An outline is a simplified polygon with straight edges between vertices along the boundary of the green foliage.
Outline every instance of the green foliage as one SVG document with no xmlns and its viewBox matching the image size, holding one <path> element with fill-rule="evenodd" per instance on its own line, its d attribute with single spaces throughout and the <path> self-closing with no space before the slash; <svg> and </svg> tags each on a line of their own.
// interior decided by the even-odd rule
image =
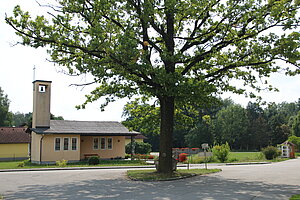
<svg viewBox="0 0 300 200">
<path fill-rule="evenodd" d="M 20 167 L 33 166 L 38 164 L 35 164 L 31 163 L 30 159 L 26 159 L 28 160 L 25 160 L 17 164 L 19 165 L 16 166 Z"/>
<path fill-rule="evenodd" d="M 212 123 L 209 115 L 205 115 L 205 117 L 200 120 L 199 123 L 196 124 L 194 128 L 189 131 L 185 136 L 185 138 L 187 146 L 192 147 L 201 147 L 201 144 L 206 143 L 213 144 L 214 140 L 214 134 L 213 125 Z"/>
<path fill-rule="evenodd" d="M 18 166 L 19 167 L 24 167 L 25 165 L 25 163 L 23 161 L 19 163 Z"/>
<path fill-rule="evenodd" d="M 92 156 L 88 158 L 88 164 L 91 165 L 98 165 L 100 162 L 100 160 L 98 156 Z"/>
<path fill-rule="evenodd" d="M 3 126 L 12 126 L 12 114 L 13 113 L 9 112 L 9 106 L 10 102 L 7 95 L 5 95 L 3 90 L 2 90 L 0 86 L 0 127 Z"/>
<path fill-rule="evenodd" d="M 15 112 L 17 113 L 13 113 L 13 125 L 17 127 L 24 126 L 31 127 L 32 125 L 32 114 L 31 112 L 27 113 L 23 114 L 25 113 Z"/>
<path fill-rule="evenodd" d="M 151 151 L 151 144 L 142 142 L 134 142 L 134 153 L 137 154 L 149 154 Z M 131 154 L 131 143 L 128 143 L 125 147 L 125 151 L 127 154 Z"/>
<path fill-rule="evenodd" d="M 300 194 L 296 194 L 298 195 L 294 195 L 288 200 L 300 200 Z"/>
<path fill-rule="evenodd" d="M 127 119 L 121 123 L 125 126 L 130 130 L 133 130 L 141 133 L 145 136 L 147 137 L 146 142 L 151 144 L 154 151 L 158 151 L 159 148 L 158 143 L 159 145 L 159 130 L 160 124 L 159 111 L 159 107 L 157 107 L 156 103 L 151 104 L 147 103 L 146 102 L 147 98 L 140 98 L 142 99 L 137 99 L 126 104 L 123 109 L 123 114 L 121 115 Z"/>
<path fill-rule="evenodd" d="M 51 120 L 63 120 L 65 119 L 61 116 L 56 116 L 51 113 L 49 114 L 51 114 L 50 117 Z"/>
<path fill-rule="evenodd" d="M 60 167 L 66 167 L 68 162 L 69 161 L 63 159 L 59 161 L 56 161 L 56 165 Z"/>
<path fill-rule="evenodd" d="M 248 119 L 246 115 L 245 109 L 240 106 L 242 105 L 240 105 L 234 104 L 236 105 L 231 105 L 219 111 L 216 116 L 216 120 L 214 121 L 215 125 L 216 133 L 216 138 L 218 143 L 223 143 L 228 142 L 232 147 L 237 148 L 238 148 L 244 145 L 243 142 L 250 138 L 242 138 L 249 136 L 245 133 L 247 133 Z"/>
<path fill-rule="evenodd" d="M 160 139 L 161 143 L 160 151 L 167 151 L 168 157 L 160 158 L 166 161 L 163 165 L 171 172 L 171 149 L 173 138 L 170 138 L 174 129 L 175 102 L 179 105 L 183 105 L 187 102 L 192 104 L 200 102 L 203 106 L 213 104 L 216 100 L 215 96 L 228 91 L 254 98 L 262 88 L 275 89 L 263 80 L 272 73 L 283 70 L 289 75 L 295 75 L 300 73 L 298 62 L 300 58 L 299 47 L 300 34 L 297 30 L 298 18 L 298 5 L 289 0 L 264 3 L 259 0 L 231 1 L 204 1 L 198 2 L 191 0 L 141 1 L 105 1 L 97 0 L 91 1 L 61 0 L 54 6 L 55 10 L 49 17 L 41 16 L 32 17 L 28 12 L 24 12 L 19 5 L 15 7 L 13 16 L 6 17 L 6 21 L 22 39 L 20 43 L 34 48 L 47 47 L 52 61 L 67 68 L 70 74 L 90 74 L 94 76 L 94 82 L 98 85 L 78 108 L 85 108 L 86 104 L 100 99 L 104 99 L 101 105 L 102 110 L 109 103 L 119 98 L 132 97 L 136 95 L 157 98 L 160 103 L 160 118 L 161 122 Z M 276 60 L 284 61 L 292 66 L 286 66 Z M 242 80 L 242 84 L 237 85 L 234 80 Z M 247 85 L 255 90 L 246 91 Z M 261 86 L 261 79 L 265 85 Z M 279 31 L 274 32 L 274 28 Z"/>
<path fill-rule="evenodd" d="M 300 137 L 294 136 L 295 135 L 291 136 L 288 138 L 288 141 L 296 145 L 296 148 L 299 152 L 300 150 Z"/>
<path fill-rule="evenodd" d="M 223 163 L 228 160 L 228 156 L 230 151 L 230 147 L 228 143 L 220 145 L 215 145 L 212 149 L 213 155 L 219 160 Z"/>
<path fill-rule="evenodd" d="M 269 147 L 266 147 L 262 149 L 262 153 L 264 154 L 266 159 L 269 160 L 275 159 L 276 158 L 281 155 L 281 151 L 276 148 L 277 147 L 271 146 L 267 146 Z"/>
<path fill-rule="evenodd" d="M 300 137 L 300 110 L 297 115 L 294 117 L 292 125 L 292 134 L 296 136 Z"/>
</svg>

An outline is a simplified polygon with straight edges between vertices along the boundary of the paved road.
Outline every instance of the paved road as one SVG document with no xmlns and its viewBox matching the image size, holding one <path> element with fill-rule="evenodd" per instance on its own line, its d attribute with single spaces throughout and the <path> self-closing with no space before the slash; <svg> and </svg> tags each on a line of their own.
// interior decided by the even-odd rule
<svg viewBox="0 0 300 200">
<path fill-rule="evenodd" d="M 287 199 L 293 194 L 300 194 L 300 159 L 295 159 L 283 162 L 263 165 L 231 166 L 217 166 L 224 170 L 220 173 L 195 177 L 181 180 L 162 182 L 148 182 L 132 181 L 125 178 L 125 174 L 126 170 L 83 170 L 61 171 L 27 172 L 4 172 L 0 173 L 0 192 L 4 197 L 4 199 L 26 199 L 30 200 L 47 199 L 68 199 L 77 200 L 86 199 L 117 199 L 132 200 L 130 199 L 145 200 L 151 199 L 158 200 L 190 200 L 197 199 L 218 200 L 235 199 L 242 200 L 275 199 L 282 200 Z"/>
</svg>

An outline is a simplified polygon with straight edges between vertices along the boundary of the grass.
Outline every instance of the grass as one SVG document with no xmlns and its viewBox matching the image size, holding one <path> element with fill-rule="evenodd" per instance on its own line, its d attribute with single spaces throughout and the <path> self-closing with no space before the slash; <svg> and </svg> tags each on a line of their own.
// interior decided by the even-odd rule
<svg viewBox="0 0 300 200">
<path fill-rule="evenodd" d="M 178 169 L 177 171 L 171 174 L 167 174 L 159 173 L 155 170 L 129 170 L 127 171 L 127 175 L 130 179 L 134 180 L 147 181 L 162 181 L 178 179 L 185 178 L 197 175 L 202 175 L 206 174 L 215 173 L 221 171 L 221 169 L 189 169 L 191 170 L 183 169 Z"/>
<path fill-rule="evenodd" d="M 231 163 L 248 162 L 278 162 L 286 160 L 289 160 L 286 158 L 278 158 L 271 160 L 267 160 L 261 152 L 230 152 L 228 158 L 227 163 Z M 194 155 L 191 157 L 189 157 L 189 161 L 191 164 L 204 163 L 205 160 L 204 157 L 199 157 L 198 155 Z M 219 163 L 220 161 L 213 157 L 211 159 L 210 157 L 208 163 Z M 188 161 L 184 162 L 187 163 L 187 162 Z"/>
<path fill-rule="evenodd" d="M 229 153 L 228 162 L 258 162 L 267 161 L 264 156 L 261 152 L 231 152 Z"/>
<path fill-rule="evenodd" d="M 3 200 L 4 198 L 0 193 L 0 200 Z"/>
<path fill-rule="evenodd" d="M 88 165 L 88 163 L 83 161 L 82 162 L 72 163 L 68 163 L 66 167 L 92 167 L 111 166 L 134 166 L 145 165 L 145 162 L 137 160 L 132 161 L 130 160 L 101 160 L 99 165 Z M 61 167 L 54 164 L 41 164 L 43 165 L 29 163 L 28 161 L 1 161 L 0 164 L 0 169 L 11 169 L 30 168 L 56 168 Z M 24 163 L 24 166 L 22 167 L 18 166 L 21 164 L 19 163 Z"/>
<path fill-rule="evenodd" d="M 300 194 L 296 194 L 298 195 L 294 195 L 289 199 L 292 200 L 300 200 Z"/>
</svg>

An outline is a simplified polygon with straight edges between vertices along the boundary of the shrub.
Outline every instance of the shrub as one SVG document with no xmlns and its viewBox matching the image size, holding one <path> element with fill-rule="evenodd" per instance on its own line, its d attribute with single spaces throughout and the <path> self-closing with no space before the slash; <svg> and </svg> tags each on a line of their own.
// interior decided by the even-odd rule
<svg viewBox="0 0 300 200">
<path fill-rule="evenodd" d="M 230 151 L 230 147 L 228 143 L 226 141 L 226 144 L 219 145 L 215 145 L 212 149 L 213 155 L 219 160 L 223 163 L 224 162 L 228 160 L 228 156 Z"/>
<path fill-rule="evenodd" d="M 100 163 L 100 161 L 99 157 L 95 156 L 91 156 L 93 157 L 89 157 L 88 160 L 88 164 L 91 165 L 96 165 Z"/>
<path fill-rule="evenodd" d="M 18 167 L 24 167 L 25 166 L 25 162 L 23 160 L 22 162 L 18 163 Z"/>
<path fill-rule="evenodd" d="M 131 155 L 129 154 L 125 154 L 125 159 L 131 158 Z"/>
<path fill-rule="evenodd" d="M 184 153 L 180 153 L 179 156 L 179 162 L 183 162 L 187 160 L 187 155 L 189 154 Z"/>
<path fill-rule="evenodd" d="M 294 136 L 295 135 L 291 136 L 288 138 L 288 141 L 296 145 L 296 148 L 299 152 L 300 150 L 300 137 Z"/>
<path fill-rule="evenodd" d="M 134 150 L 135 154 L 148 154 L 150 153 L 152 148 L 151 144 L 142 142 L 134 142 L 135 152 Z M 128 143 L 125 148 L 125 150 L 127 154 L 131 154 L 131 143 Z"/>
<path fill-rule="evenodd" d="M 25 166 L 31 166 L 32 164 L 30 160 L 31 159 L 26 159 L 28 160 L 23 161 Z"/>
<path fill-rule="evenodd" d="M 23 161 L 19 163 L 18 162 L 18 167 L 31 166 L 32 164 L 29 159 Z"/>
<path fill-rule="evenodd" d="M 262 149 L 262 153 L 264 154 L 266 159 L 269 160 L 271 160 L 281 155 L 281 151 L 276 148 L 277 147 L 272 146 L 268 146 L 268 147 Z"/>
<path fill-rule="evenodd" d="M 56 161 L 56 165 L 60 167 L 66 167 L 67 166 L 67 162 L 69 161 L 62 159 L 64 160 L 58 161 Z"/>
<path fill-rule="evenodd" d="M 153 155 L 141 154 L 135 154 L 135 158 L 140 159 L 154 159 L 154 156 Z"/>
</svg>

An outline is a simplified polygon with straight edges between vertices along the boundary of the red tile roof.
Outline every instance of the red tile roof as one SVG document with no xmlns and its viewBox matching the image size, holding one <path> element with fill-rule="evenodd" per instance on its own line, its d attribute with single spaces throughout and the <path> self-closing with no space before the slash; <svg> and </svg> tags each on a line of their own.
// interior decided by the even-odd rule
<svg viewBox="0 0 300 200">
<path fill-rule="evenodd" d="M 27 128 L 21 127 L 0 127 L 0 144 L 18 143 L 30 143 L 30 136 L 26 131 Z"/>
</svg>

